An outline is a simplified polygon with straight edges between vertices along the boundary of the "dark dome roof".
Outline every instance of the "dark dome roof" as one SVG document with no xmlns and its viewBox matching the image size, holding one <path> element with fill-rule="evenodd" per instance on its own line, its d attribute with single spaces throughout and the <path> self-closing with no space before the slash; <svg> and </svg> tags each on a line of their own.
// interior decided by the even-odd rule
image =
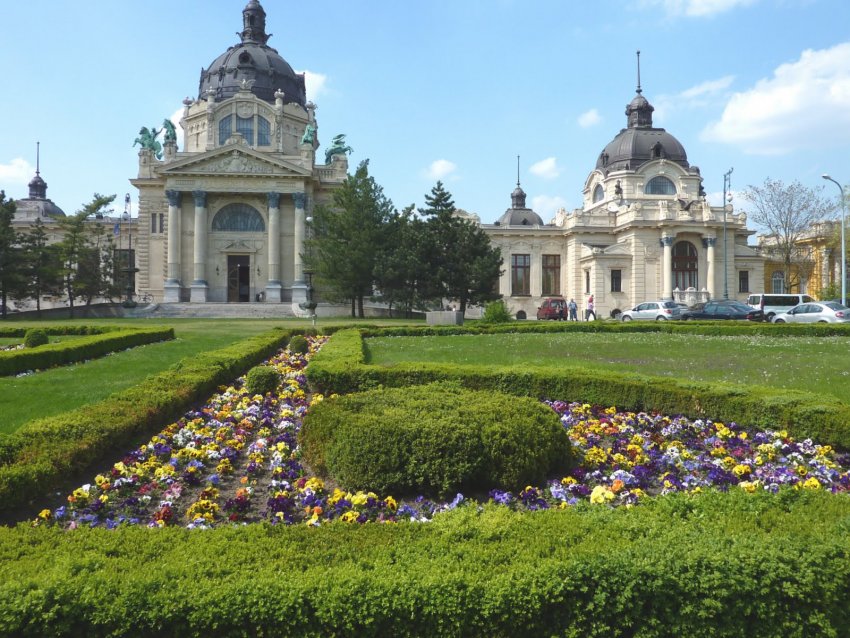
<svg viewBox="0 0 850 638">
<path fill-rule="evenodd" d="M 653 128 L 652 123 L 652 113 L 654 109 L 638 88 L 637 94 L 626 108 L 627 128 L 621 130 L 618 134 L 604 149 L 597 159 L 596 168 L 603 171 L 636 170 L 644 163 L 661 158 L 674 162 L 688 170 L 689 165 L 684 147 L 675 137 L 662 128 Z"/>
<path fill-rule="evenodd" d="M 29 183 L 29 198 L 21 199 L 16 200 L 16 209 L 15 218 L 22 220 L 33 220 L 36 218 L 60 218 L 66 216 L 63 210 L 46 197 L 47 184 L 40 174 L 38 168 L 35 175 Z"/>
<path fill-rule="evenodd" d="M 285 93 L 284 101 L 296 103 L 304 107 L 306 103 L 306 92 L 304 75 L 295 73 L 291 66 L 271 47 L 266 44 L 271 34 L 265 32 L 265 12 L 257 0 L 250 0 L 243 12 L 243 30 L 240 34 L 241 43 L 233 46 L 214 60 L 207 70 L 202 70 L 199 85 L 199 98 L 204 98 L 211 88 L 215 93 L 215 101 L 222 101 L 234 96 L 245 84 L 255 96 L 269 102 L 275 102 L 275 92 L 279 89 Z"/>
<path fill-rule="evenodd" d="M 498 224 L 503 225 L 544 225 L 542 218 L 533 210 L 526 207 L 526 194 L 518 183 L 511 195 L 512 205 L 498 220 Z"/>
</svg>

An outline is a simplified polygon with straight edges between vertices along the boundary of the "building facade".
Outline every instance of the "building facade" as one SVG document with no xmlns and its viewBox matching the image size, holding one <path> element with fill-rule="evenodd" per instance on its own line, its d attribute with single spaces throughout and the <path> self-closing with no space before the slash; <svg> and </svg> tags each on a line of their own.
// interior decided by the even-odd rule
<svg viewBox="0 0 850 638">
<path fill-rule="evenodd" d="M 713 298 L 745 299 L 750 290 L 760 291 L 764 277 L 764 259 L 747 241 L 754 232 L 746 227 L 746 215 L 725 207 L 712 207 L 706 200 L 700 169 L 689 162 L 683 145 L 666 130 L 652 126 L 652 108 L 638 84 L 637 93 L 626 109 L 627 124 L 601 152 L 583 186 L 583 207 L 569 212 L 562 209 L 549 224 L 525 205 L 526 196 L 518 183 L 511 197 L 512 205 L 496 223 L 481 226 L 501 249 L 505 262 L 499 289 L 514 316 L 531 318 L 545 296 L 572 298 L 584 309 L 589 297 L 593 295 L 597 316 L 612 316 L 645 300 L 672 299 L 690 304 Z"/>
<path fill-rule="evenodd" d="M 259 1 L 251 0 L 244 9 L 240 42 L 226 50 L 201 72 L 197 99 L 186 98 L 181 122 L 185 149 L 177 150 L 176 135 L 167 131 L 161 155 L 152 136 L 139 152 L 138 176 L 130 181 L 139 190 L 138 288 L 158 301 L 291 303 L 294 313 L 307 298 L 309 283 L 304 273 L 303 256 L 310 211 L 315 203 L 329 199 L 331 191 L 347 178 L 348 162 L 343 137 L 336 137 L 322 164 L 317 164 L 318 130 L 314 105 L 306 100 L 304 75 L 296 72 L 267 42 L 266 15 Z"/>
</svg>

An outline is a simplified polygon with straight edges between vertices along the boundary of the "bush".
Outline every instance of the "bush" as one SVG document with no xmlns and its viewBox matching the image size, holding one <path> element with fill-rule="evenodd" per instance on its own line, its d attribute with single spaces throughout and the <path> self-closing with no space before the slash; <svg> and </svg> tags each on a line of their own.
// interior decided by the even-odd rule
<svg viewBox="0 0 850 638">
<path fill-rule="evenodd" d="M 278 389 L 281 379 L 281 375 L 276 369 L 270 366 L 261 365 L 253 368 L 246 374 L 245 387 L 248 392 L 253 395 L 265 395 Z"/>
<path fill-rule="evenodd" d="M 504 301 L 502 300 L 497 300 L 487 304 L 482 320 L 484 323 L 510 323 L 513 319 Z"/>
<path fill-rule="evenodd" d="M 501 393 L 464 390 L 455 384 L 444 383 L 402 388 L 380 389 L 325 400 L 313 407 L 305 419 L 300 436 L 305 458 L 316 472 L 330 476 L 347 489 L 362 489 L 404 495 L 422 494 L 443 497 L 457 492 L 474 493 L 495 488 L 518 490 L 530 484 L 540 484 L 555 472 L 567 471 L 571 463 L 571 445 L 558 417 L 535 399 L 510 396 Z"/>
<path fill-rule="evenodd" d="M 49 339 L 47 334 L 44 330 L 34 328 L 27 331 L 24 337 L 24 344 L 25 348 L 33 348 L 44 345 L 49 344 Z"/>
<path fill-rule="evenodd" d="M 289 349 L 291 353 L 306 355 L 309 350 L 309 345 L 305 337 L 301 335 L 296 335 L 291 338 L 289 345 Z"/>
</svg>

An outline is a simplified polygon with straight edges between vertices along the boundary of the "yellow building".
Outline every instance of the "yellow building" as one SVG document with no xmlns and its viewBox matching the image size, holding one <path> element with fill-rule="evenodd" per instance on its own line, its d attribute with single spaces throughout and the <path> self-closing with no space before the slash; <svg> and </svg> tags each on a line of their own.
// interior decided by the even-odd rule
<svg viewBox="0 0 850 638">
<path fill-rule="evenodd" d="M 836 241 L 840 228 L 839 223 L 834 221 L 824 221 L 816 224 L 797 241 L 787 272 L 783 257 L 776 243 L 776 238 L 772 235 L 759 235 L 758 240 L 758 250 L 765 257 L 764 274 L 764 293 L 804 293 L 818 298 L 822 290 L 830 286 L 840 287 L 840 244 Z"/>
</svg>

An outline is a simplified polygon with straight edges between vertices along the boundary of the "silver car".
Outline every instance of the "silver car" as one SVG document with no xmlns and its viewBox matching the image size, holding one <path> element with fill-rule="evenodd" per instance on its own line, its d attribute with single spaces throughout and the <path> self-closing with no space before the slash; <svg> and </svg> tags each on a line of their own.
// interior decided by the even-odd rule
<svg viewBox="0 0 850 638">
<path fill-rule="evenodd" d="M 772 323 L 850 323 L 850 308 L 836 302 L 813 302 L 800 304 L 785 312 L 777 314 L 772 319 Z"/>
<path fill-rule="evenodd" d="M 681 318 L 682 309 L 676 302 L 660 300 L 644 302 L 629 310 L 623 311 L 620 317 L 621 321 L 642 320 L 653 320 L 657 321 L 672 320 L 677 320 Z"/>
</svg>

